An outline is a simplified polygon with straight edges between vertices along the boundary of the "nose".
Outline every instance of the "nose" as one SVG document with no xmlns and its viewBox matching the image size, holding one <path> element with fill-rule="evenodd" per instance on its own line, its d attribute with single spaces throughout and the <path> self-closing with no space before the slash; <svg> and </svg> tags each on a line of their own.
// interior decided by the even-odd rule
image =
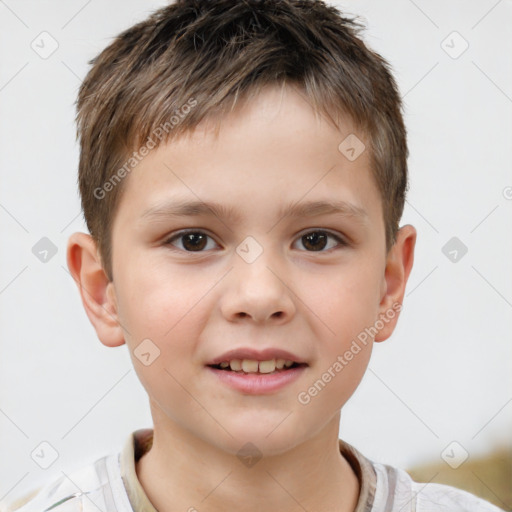
<svg viewBox="0 0 512 512">
<path fill-rule="evenodd" d="M 234 267 L 224 281 L 224 287 L 220 302 L 221 313 L 230 322 L 249 321 L 260 324 L 270 322 L 275 324 L 288 323 L 295 314 L 296 308 L 290 284 L 283 270 L 277 264 L 276 258 L 267 257 L 264 251 L 256 261 L 249 263 L 234 254 Z M 273 261 L 273 265 L 269 264 Z"/>
</svg>

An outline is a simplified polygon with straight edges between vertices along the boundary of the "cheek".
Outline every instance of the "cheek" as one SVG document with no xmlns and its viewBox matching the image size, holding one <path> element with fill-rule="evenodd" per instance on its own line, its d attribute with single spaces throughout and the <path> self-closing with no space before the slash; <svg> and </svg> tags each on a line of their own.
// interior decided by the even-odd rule
<svg viewBox="0 0 512 512">
<path fill-rule="evenodd" d="M 354 393 L 362 380 L 370 359 L 372 348 L 372 342 L 355 344 L 338 342 L 337 346 L 338 350 L 334 350 L 316 365 L 304 387 L 300 389 L 297 398 L 304 423 L 311 427 L 318 422 L 318 418 L 330 419 L 340 411 Z"/>
<path fill-rule="evenodd" d="M 330 335 L 327 338 L 332 349 L 341 350 L 346 342 L 351 340 L 367 327 L 372 326 L 378 316 L 379 309 L 381 276 L 377 264 L 367 264 L 362 259 L 357 265 L 349 266 L 335 273 L 328 279 L 323 280 L 323 283 L 314 296 L 314 308 L 320 312 Z"/>
<path fill-rule="evenodd" d="M 145 338 L 155 339 L 164 344 L 172 344 L 177 333 L 186 325 L 190 328 L 190 318 L 196 316 L 201 297 L 208 291 L 209 283 L 191 279 L 183 272 L 172 272 L 161 265 L 151 265 L 147 263 L 143 266 L 134 261 L 127 269 L 124 276 L 120 276 L 119 301 L 118 313 L 123 324 L 130 333 L 126 336 L 131 339 L 132 343 L 136 343 Z"/>
<path fill-rule="evenodd" d="M 202 323 L 208 316 L 205 311 L 208 302 L 199 300 L 212 285 L 206 282 L 198 283 L 179 273 L 167 275 L 160 269 L 154 266 L 153 270 L 133 270 L 120 278 L 121 287 L 118 291 L 118 310 L 119 318 L 125 330 L 125 336 L 134 368 L 141 383 L 149 395 L 164 409 L 166 402 L 172 396 L 174 411 L 186 410 L 190 409 L 190 397 L 184 390 L 183 386 L 189 388 L 189 381 L 195 377 L 191 374 L 195 366 L 184 362 L 193 363 L 200 333 L 203 327 Z"/>
</svg>

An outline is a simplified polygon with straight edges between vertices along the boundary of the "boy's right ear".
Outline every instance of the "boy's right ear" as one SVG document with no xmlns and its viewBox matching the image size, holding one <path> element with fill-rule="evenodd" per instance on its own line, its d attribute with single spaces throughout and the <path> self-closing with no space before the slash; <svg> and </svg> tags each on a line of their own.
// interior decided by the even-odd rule
<svg viewBox="0 0 512 512">
<path fill-rule="evenodd" d="M 117 303 L 114 285 L 108 278 L 102 266 L 97 245 L 91 235 L 78 232 L 71 235 L 68 240 L 67 251 L 67 264 L 71 274 L 78 287 L 87 316 L 94 327 L 101 342 L 105 345 L 111 347 L 119 346 L 125 343 L 123 330 L 118 319 Z"/>
</svg>

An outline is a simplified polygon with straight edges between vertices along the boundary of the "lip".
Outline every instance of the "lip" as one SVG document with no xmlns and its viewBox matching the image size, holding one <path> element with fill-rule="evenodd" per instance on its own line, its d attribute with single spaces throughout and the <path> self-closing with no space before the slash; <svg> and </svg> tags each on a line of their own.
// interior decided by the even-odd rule
<svg viewBox="0 0 512 512">
<path fill-rule="evenodd" d="M 280 390 L 298 379 L 307 368 L 307 364 L 301 366 L 293 367 L 287 370 L 271 374 L 249 373 L 237 372 L 222 370 L 207 365 L 207 369 L 213 373 L 219 380 L 228 386 L 242 393 L 256 395 L 269 394 Z"/>
<path fill-rule="evenodd" d="M 307 363 L 302 358 L 288 351 L 276 348 L 268 348 L 261 350 L 245 347 L 238 348 L 228 351 L 206 363 L 207 366 L 220 364 L 221 362 L 234 360 L 236 359 L 241 360 L 246 359 L 260 361 L 266 361 L 274 359 L 281 359 L 290 360 L 296 363 L 303 364 Z"/>
</svg>

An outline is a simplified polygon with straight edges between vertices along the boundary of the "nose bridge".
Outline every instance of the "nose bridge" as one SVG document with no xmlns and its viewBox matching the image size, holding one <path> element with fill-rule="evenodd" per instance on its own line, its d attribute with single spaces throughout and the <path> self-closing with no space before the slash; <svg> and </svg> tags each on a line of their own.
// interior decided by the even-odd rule
<svg viewBox="0 0 512 512">
<path fill-rule="evenodd" d="M 254 320 L 259 322 L 274 319 L 284 321 L 292 316 L 295 308 L 291 292 L 285 284 L 286 278 L 278 255 L 272 252 L 270 248 L 265 248 L 253 237 L 249 236 L 237 246 L 236 252 L 233 256 L 233 269 L 228 279 L 221 306 L 224 315 L 230 319 L 250 317 Z"/>
</svg>

